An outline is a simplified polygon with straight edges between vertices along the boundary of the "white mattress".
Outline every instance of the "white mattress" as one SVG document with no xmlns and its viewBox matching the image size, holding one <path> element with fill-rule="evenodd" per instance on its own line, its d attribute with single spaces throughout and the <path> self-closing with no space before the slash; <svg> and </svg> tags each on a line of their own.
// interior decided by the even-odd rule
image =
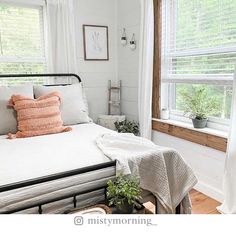
<svg viewBox="0 0 236 236">
<path fill-rule="evenodd" d="M 74 129 L 70 132 L 58 134 L 41 136 L 30 138 L 9 140 L 4 136 L 0 136 L 0 185 L 4 185 L 17 182 L 31 179 L 80 168 L 110 161 L 97 147 L 95 141 L 96 137 L 101 134 L 106 133 L 115 132 L 92 123 L 88 124 L 82 124 L 71 126 Z"/>
</svg>

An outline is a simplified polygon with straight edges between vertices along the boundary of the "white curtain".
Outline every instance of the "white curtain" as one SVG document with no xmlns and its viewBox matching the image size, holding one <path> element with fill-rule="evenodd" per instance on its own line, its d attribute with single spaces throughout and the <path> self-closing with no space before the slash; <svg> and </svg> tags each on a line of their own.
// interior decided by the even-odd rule
<svg viewBox="0 0 236 236">
<path fill-rule="evenodd" d="M 227 156 L 225 165 L 225 169 L 223 185 L 224 196 L 225 198 L 223 204 L 217 209 L 221 212 L 225 214 L 236 214 L 236 70 L 235 72 L 233 88 L 232 108 L 231 111 L 231 124 L 228 143 Z"/>
<path fill-rule="evenodd" d="M 141 0 L 141 22 L 140 39 L 140 43 L 139 47 L 140 51 L 139 78 L 138 106 L 139 108 L 139 118 L 140 130 L 141 136 L 147 138 L 151 139 L 152 125 L 152 93 L 153 71 L 153 63 L 154 41 L 154 17 L 153 0 Z"/>
<path fill-rule="evenodd" d="M 75 12 L 74 0 L 46 0 L 47 29 L 48 47 L 48 68 L 49 72 L 56 73 L 77 73 L 78 69 L 77 53 L 76 41 Z"/>
</svg>

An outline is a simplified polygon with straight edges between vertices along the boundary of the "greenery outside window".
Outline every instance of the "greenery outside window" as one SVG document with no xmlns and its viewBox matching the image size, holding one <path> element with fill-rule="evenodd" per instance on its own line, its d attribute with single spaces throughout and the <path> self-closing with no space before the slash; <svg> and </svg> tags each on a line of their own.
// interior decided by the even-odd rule
<svg viewBox="0 0 236 236">
<path fill-rule="evenodd" d="M 46 59 L 45 52 L 44 33 L 44 29 L 43 6 L 31 5 L 0 3 L 0 74 L 8 74 L 31 73 L 42 73 L 46 71 Z M 18 84 L 27 82 L 27 79 L 22 78 L 20 79 L 9 79 L 0 81 L 0 85 L 9 84 Z M 36 78 L 35 83 L 42 83 L 42 79 Z"/>
<path fill-rule="evenodd" d="M 192 122 L 183 116 L 183 105 L 184 101 L 181 95 L 183 91 L 187 92 L 196 87 L 204 87 L 208 94 L 217 101 L 217 108 L 213 115 L 209 118 L 208 127 L 226 130 L 230 116 L 232 91 L 232 84 L 236 61 L 236 17 L 236 1 L 232 0 L 164 0 L 162 2 L 162 60 L 161 64 L 162 72 L 162 100 L 161 108 L 169 108 L 170 112 L 170 118 L 187 122 Z"/>
</svg>

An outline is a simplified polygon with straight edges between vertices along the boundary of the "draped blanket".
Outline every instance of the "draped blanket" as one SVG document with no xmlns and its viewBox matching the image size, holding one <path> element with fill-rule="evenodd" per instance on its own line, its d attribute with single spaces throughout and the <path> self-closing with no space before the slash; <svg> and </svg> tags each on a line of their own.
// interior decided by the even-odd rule
<svg viewBox="0 0 236 236">
<path fill-rule="evenodd" d="M 197 182 L 197 180 L 193 172 L 176 150 L 155 145 L 154 143 L 144 138 L 134 136 L 133 134 L 121 134 L 114 133 L 110 134 L 104 134 L 99 136 L 96 140 L 97 145 L 106 156 L 113 160 L 117 160 L 117 174 L 132 175 L 137 176 L 140 180 L 140 184 L 142 188 L 151 192 L 157 199 L 161 206 L 161 213 L 174 213 L 176 208 L 181 202 L 184 209 L 182 209 L 182 213 L 191 213 L 191 204 L 189 198 L 188 193 Z"/>
</svg>

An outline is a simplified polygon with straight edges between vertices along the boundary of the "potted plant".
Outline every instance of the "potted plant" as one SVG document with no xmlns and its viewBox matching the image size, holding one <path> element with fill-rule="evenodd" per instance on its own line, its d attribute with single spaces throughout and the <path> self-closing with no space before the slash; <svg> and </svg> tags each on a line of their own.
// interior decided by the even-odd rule
<svg viewBox="0 0 236 236">
<path fill-rule="evenodd" d="M 138 182 L 137 178 L 132 177 L 128 177 L 120 175 L 113 182 L 112 180 L 108 181 L 107 194 L 107 196 L 109 200 L 109 206 L 115 205 L 117 213 L 126 214 L 130 214 L 133 212 L 135 201 L 141 199 L 141 189 L 139 185 L 139 180 Z"/>
<path fill-rule="evenodd" d="M 191 91 L 183 91 L 179 94 L 181 94 L 181 98 L 183 102 L 184 113 L 187 114 L 192 121 L 194 128 L 205 128 L 207 123 L 208 117 L 208 116 L 212 115 L 216 113 L 216 109 L 218 106 L 218 101 L 214 97 L 210 97 L 204 87 L 195 87 L 193 85 Z"/>
<path fill-rule="evenodd" d="M 131 121 L 123 120 L 125 121 L 117 122 L 114 123 L 116 128 L 119 133 L 132 133 L 137 136 L 139 135 L 139 126 L 138 122 L 132 121 Z"/>
</svg>

